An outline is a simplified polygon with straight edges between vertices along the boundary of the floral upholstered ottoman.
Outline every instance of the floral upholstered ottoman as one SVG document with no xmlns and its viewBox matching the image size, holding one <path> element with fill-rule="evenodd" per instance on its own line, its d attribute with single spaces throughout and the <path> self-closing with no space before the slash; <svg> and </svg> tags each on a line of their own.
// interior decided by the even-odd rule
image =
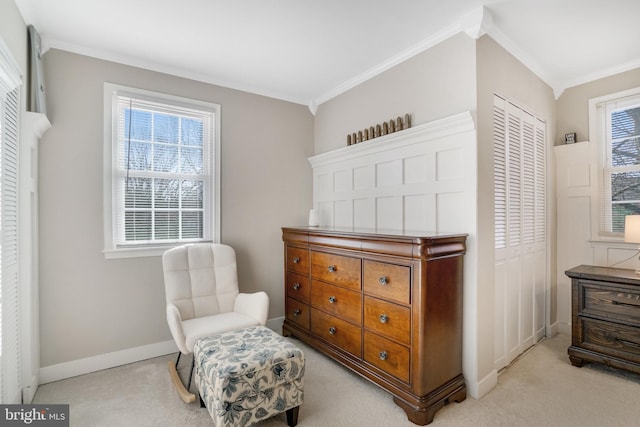
<svg viewBox="0 0 640 427">
<path fill-rule="evenodd" d="M 206 406 L 217 427 L 226 426 L 248 426 L 285 411 L 288 425 L 296 426 L 299 407 L 303 402 L 303 381 L 305 361 L 303 352 L 291 342 L 266 327 L 256 326 L 199 339 L 194 346 L 195 379 L 200 396 L 200 402 Z"/>
</svg>

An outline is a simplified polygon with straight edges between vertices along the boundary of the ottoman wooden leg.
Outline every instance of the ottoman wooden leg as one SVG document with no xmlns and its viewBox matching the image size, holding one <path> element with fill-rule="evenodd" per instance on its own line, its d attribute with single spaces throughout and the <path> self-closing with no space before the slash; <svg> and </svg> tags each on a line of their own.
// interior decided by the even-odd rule
<svg viewBox="0 0 640 427">
<path fill-rule="evenodd" d="M 286 411 L 286 413 L 287 423 L 289 427 L 293 427 L 297 425 L 298 416 L 299 410 L 299 406 L 290 409 Z"/>
</svg>

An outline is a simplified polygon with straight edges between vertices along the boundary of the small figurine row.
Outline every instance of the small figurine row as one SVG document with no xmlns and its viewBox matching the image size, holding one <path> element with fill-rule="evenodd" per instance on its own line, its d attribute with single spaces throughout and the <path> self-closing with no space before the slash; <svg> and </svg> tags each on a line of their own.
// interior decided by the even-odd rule
<svg viewBox="0 0 640 427">
<path fill-rule="evenodd" d="M 396 120 L 391 119 L 387 122 L 366 128 L 360 131 L 347 135 L 347 145 L 352 145 L 402 130 L 407 129 L 411 127 L 411 120 L 409 114 L 405 114 L 404 119 L 398 116 Z"/>
</svg>

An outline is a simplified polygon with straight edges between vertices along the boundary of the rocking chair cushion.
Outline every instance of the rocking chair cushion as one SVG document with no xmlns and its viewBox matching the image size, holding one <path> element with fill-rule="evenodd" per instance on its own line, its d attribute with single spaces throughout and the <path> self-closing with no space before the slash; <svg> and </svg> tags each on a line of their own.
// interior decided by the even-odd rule
<svg viewBox="0 0 640 427">
<path fill-rule="evenodd" d="M 229 312 L 227 313 L 222 313 L 210 316 L 195 318 L 183 321 L 182 326 L 185 336 L 185 344 L 190 353 L 193 352 L 194 345 L 198 339 L 208 336 L 259 325 L 259 323 L 255 318 L 236 312 Z"/>
</svg>

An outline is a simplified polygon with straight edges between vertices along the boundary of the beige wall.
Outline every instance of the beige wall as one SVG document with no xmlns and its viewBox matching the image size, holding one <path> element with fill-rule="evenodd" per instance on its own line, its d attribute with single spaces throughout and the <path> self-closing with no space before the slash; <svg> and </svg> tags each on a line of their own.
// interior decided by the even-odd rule
<svg viewBox="0 0 640 427">
<path fill-rule="evenodd" d="M 27 34 L 26 25 L 22 17 L 13 0 L 0 0 L 0 36 L 11 52 L 22 72 L 23 78 L 22 99 L 26 101 L 22 103 L 22 110 L 26 110 L 27 64 Z"/>
<path fill-rule="evenodd" d="M 588 104 L 589 99 L 633 88 L 640 87 L 640 68 L 639 68 L 566 89 L 557 100 L 557 131 L 555 135 L 555 145 L 559 145 L 564 144 L 564 134 L 569 133 L 576 132 L 577 141 L 589 141 Z"/>
<path fill-rule="evenodd" d="M 462 112 L 475 110 L 475 45 L 473 40 L 465 35 L 459 34 L 320 105 L 315 115 L 315 153 L 318 154 L 346 146 L 346 135 L 407 113 L 411 114 L 413 125 L 421 124 Z"/>
<path fill-rule="evenodd" d="M 283 316 L 283 254 L 280 230 L 282 225 L 305 224 L 311 203 L 311 172 L 307 158 L 313 154 L 313 115 L 303 106 L 52 49 L 44 56 L 48 115 L 52 126 L 40 143 L 40 205 L 41 363 L 42 367 L 172 339 L 166 324 L 163 276 L 160 257 L 106 260 L 103 255 L 102 191 L 103 109 L 103 82 L 109 82 L 221 104 L 222 186 L 221 241 L 236 248 L 241 291 L 267 290 L 271 300 L 270 319 Z"/>
<path fill-rule="evenodd" d="M 478 107 L 477 112 L 478 142 L 478 176 L 479 190 L 478 229 L 479 255 L 478 264 L 483 267 L 479 269 L 478 286 L 478 336 L 483 338 L 479 340 L 478 361 L 479 378 L 486 376 L 494 369 L 494 282 L 494 227 L 493 186 L 493 117 L 493 93 L 499 93 L 546 120 L 548 141 L 552 146 L 552 136 L 555 132 L 555 99 L 551 88 L 488 36 L 483 36 L 477 42 Z M 549 241 L 555 242 L 555 210 L 553 206 L 548 206 L 548 219 Z M 555 182 L 552 172 L 554 168 L 553 163 L 549 160 L 547 170 L 551 173 L 547 188 L 550 192 L 547 199 L 551 204 L 555 200 L 554 191 Z M 555 283 L 551 285 L 551 323 L 555 321 L 556 308 Z M 551 260 L 551 278 L 555 278 L 555 243 L 553 243 L 549 260 Z M 547 158 L 552 159 L 548 152 Z"/>
</svg>

